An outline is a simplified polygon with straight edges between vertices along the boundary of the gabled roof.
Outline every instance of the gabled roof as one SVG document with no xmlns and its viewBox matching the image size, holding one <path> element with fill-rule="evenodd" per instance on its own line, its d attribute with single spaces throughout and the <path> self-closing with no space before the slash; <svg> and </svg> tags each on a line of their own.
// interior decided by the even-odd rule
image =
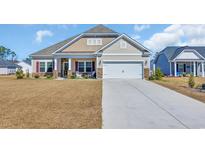
<svg viewBox="0 0 205 154">
<path fill-rule="evenodd" d="M 7 60 L 0 59 L 0 68 L 20 68 L 22 67 L 18 65 L 11 61 Z"/>
<path fill-rule="evenodd" d="M 95 52 L 97 53 L 103 50 L 104 50 L 109 47 L 116 42 L 122 38 L 127 40 L 132 43 L 135 47 L 141 48 L 144 52 L 149 53 L 151 53 L 151 51 L 135 40 L 131 38 L 125 34 L 123 34 L 121 35 L 106 45 L 101 48 L 97 51 Z"/>
<path fill-rule="evenodd" d="M 40 56 L 45 56 L 52 57 L 52 53 L 53 54 L 57 52 L 59 52 L 59 50 L 66 48 L 68 46 L 73 43 L 75 39 L 77 40 L 84 36 L 101 35 L 112 35 L 116 36 L 120 35 L 118 33 L 103 25 L 96 25 L 96 26 L 88 30 L 83 33 L 77 35 L 69 38 L 65 40 L 50 46 L 34 53 L 30 54 L 31 57 Z"/>
<path fill-rule="evenodd" d="M 156 62 L 159 56 L 159 55 L 164 54 L 167 58 L 169 60 L 174 60 L 182 51 L 186 49 L 190 50 L 194 50 L 200 55 L 205 58 L 205 46 L 180 46 L 182 47 L 178 46 L 171 46 L 167 47 L 160 52 L 159 53 L 155 61 Z"/>
<path fill-rule="evenodd" d="M 85 33 L 118 33 L 109 28 L 101 24 L 100 24 L 98 25 L 97 25 L 94 27 L 84 32 Z"/>
<path fill-rule="evenodd" d="M 52 56 L 53 51 L 54 52 L 68 43 L 77 37 L 78 35 L 71 37 L 67 39 L 55 44 L 41 50 L 31 54 L 30 56 Z"/>
</svg>

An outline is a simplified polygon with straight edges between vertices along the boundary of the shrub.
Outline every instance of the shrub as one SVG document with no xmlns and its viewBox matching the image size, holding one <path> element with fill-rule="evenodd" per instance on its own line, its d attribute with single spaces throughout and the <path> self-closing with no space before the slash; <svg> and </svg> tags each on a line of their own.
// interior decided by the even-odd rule
<svg viewBox="0 0 205 154">
<path fill-rule="evenodd" d="M 183 77 L 186 77 L 187 75 L 184 71 L 182 74 Z"/>
<path fill-rule="evenodd" d="M 82 76 L 84 79 L 88 79 L 89 77 L 87 73 L 83 73 Z"/>
<path fill-rule="evenodd" d="M 35 74 L 34 77 L 35 79 L 36 77 L 36 79 L 40 77 L 39 74 Z"/>
<path fill-rule="evenodd" d="M 154 74 L 155 76 L 156 81 L 157 80 L 161 80 L 164 75 L 163 74 L 160 69 L 161 68 L 157 68 Z"/>
<path fill-rule="evenodd" d="M 152 75 L 147 79 L 151 80 L 155 80 L 155 77 L 156 76 Z"/>
<path fill-rule="evenodd" d="M 195 84 L 194 77 L 193 75 L 190 75 L 188 82 L 189 87 L 193 88 Z"/>
<path fill-rule="evenodd" d="M 52 75 L 51 74 L 47 74 L 46 77 L 47 79 L 51 79 L 52 77 Z"/>
<path fill-rule="evenodd" d="M 69 77 L 72 79 L 76 79 L 76 74 L 75 73 L 71 73 L 73 74 Z"/>
<path fill-rule="evenodd" d="M 16 78 L 19 79 L 23 79 L 24 75 L 23 71 L 20 67 L 16 72 Z"/>
</svg>

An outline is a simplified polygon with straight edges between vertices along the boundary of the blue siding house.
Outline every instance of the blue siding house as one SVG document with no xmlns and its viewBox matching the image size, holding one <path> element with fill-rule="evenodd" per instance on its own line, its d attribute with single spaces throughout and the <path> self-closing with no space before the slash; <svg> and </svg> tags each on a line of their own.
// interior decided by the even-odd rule
<svg viewBox="0 0 205 154">
<path fill-rule="evenodd" d="M 171 47 L 167 47 L 160 52 L 159 52 L 154 61 L 153 68 L 154 71 L 156 68 L 160 68 L 165 75 L 170 76 L 179 76 L 183 74 L 184 73 L 188 74 L 192 74 L 195 76 L 200 76 L 204 77 L 205 75 L 205 69 L 204 65 L 205 61 L 205 46 L 182 46 L 184 47 L 176 46 L 169 46 Z"/>
</svg>

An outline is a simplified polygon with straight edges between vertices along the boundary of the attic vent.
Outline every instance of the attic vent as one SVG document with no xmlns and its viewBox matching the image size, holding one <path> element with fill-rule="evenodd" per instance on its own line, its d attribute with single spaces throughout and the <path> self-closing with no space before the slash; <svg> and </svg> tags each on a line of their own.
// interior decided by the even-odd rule
<svg viewBox="0 0 205 154">
<path fill-rule="evenodd" d="M 120 42 L 120 48 L 127 48 L 127 42 L 123 40 Z"/>
</svg>

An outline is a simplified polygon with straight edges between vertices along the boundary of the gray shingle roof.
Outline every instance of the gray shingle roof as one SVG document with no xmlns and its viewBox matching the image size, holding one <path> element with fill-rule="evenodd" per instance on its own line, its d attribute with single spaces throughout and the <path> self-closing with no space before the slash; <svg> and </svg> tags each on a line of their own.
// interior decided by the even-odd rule
<svg viewBox="0 0 205 154">
<path fill-rule="evenodd" d="M 168 60 L 172 60 L 176 57 L 185 49 L 191 49 L 195 50 L 201 55 L 205 58 L 205 46 L 181 46 L 183 47 L 177 46 L 171 46 L 167 47 L 160 52 L 157 57 L 161 54 L 165 54 L 165 56 L 166 56 Z M 157 58 L 156 59 L 157 61 Z"/>
<path fill-rule="evenodd" d="M 105 26 L 100 24 L 101 25 L 96 25 L 96 26 L 84 32 L 85 33 L 118 33 L 109 28 Z"/>
<path fill-rule="evenodd" d="M 80 35 L 81 34 L 74 36 L 69 38 L 65 40 L 50 46 L 41 50 L 31 54 L 30 56 L 32 57 L 33 56 L 46 56 L 51 57 L 53 52 L 54 52 L 62 47 Z M 118 34 L 118 33 L 103 25 L 96 25 L 96 26 L 84 32 L 85 36 L 86 34 L 89 35 L 87 34 L 98 33 L 113 33 L 114 35 Z"/>
<path fill-rule="evenodd" d="M 11 61 L 0 59 L 0 68 L 20 68 L 22 67 L 18 65 Z"/>
<path fill-rule="evenodd" d="M 78 35 L 71 37 L 65 40 L 50 46 L 41 50 L 31 54 L 30 56 L 32 57 L 33 56 L 43 56 L 41 55 L 46 56 L 52 56 L 52 53 L 56 51 L 58 49 L 62 47 L 66 44 L 68 43 L 78 36 Z"/>
<path fill-rule="evenodd" d="M 189 49 L 193 50 L 191 49 L 195 50 L 201 55 L 205 58 L 205 46 L 186 46 L 178 48 L 175 50 L 175 52 L 171 58 L 171 60 L 172 60 L 176 57 L 185 49 Z"/>
</svg>

